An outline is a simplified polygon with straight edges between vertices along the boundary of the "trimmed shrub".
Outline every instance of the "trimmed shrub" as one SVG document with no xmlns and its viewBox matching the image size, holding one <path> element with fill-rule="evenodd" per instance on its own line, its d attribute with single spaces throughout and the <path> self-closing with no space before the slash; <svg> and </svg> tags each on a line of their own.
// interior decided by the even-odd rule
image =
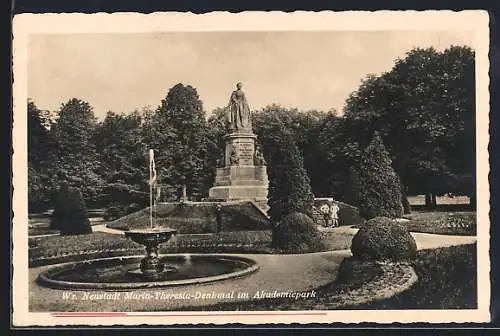
<svg viewBox="0 0 500 336">
<path fill-rule="evenodd" d="M 321 234 L 313 220 L 308 216 L 302 213 L 295 212 L 286 216 L 280 221 L 278 225 L 274 227 L 273 234 L 273 240 L 275 247 L 286 253 L 302 253 L 319 251 L 323 249 L 323 244 Z"/>
<path fill-rule="evenodd" d="M 397 218 L 401 217 L 403 213 L 401 189 L 401 184 L 398 176 L 392 167 L 392 162 L 380 136 L 376 132 L 370 143 L 364 150 L 357 165 L 352 168 L 350 178 L 352 186 L 351 193 L 353 198 L 353 204 L 357 205 L 360 211 L 360 215 L 367 219 L 378 217 L 384 217 Z"/>
<path fill-rule="evenodd" d="M 409 259 L 415 256 L 417 249 L 416 242 L 409 232 L 406 227 L 386 217 L 376 217 L 366 222 L 356 234 L 353 238 L 351 248 L 352 256 L 359 260 L 391 260 L 396 261 Z"/>
<path fill-rule="evenodd" d="M 51 221 L 50 228 L 60 230 L 60 235 L 70 235 L 87 234 L 92 232 L 92 230 L 88 216 L 86 205 L 80 190 L 75 188 L 67 187 L 61 189 L 58 194 L 54 206 L 54 212 Z"/>
</svg>

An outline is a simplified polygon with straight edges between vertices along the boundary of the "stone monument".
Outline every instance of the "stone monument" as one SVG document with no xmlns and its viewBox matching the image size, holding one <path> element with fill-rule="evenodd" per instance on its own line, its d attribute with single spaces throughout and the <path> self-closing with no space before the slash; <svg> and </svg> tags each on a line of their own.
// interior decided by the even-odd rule
<svg viewBox="0 0 500 336">
<path fill-rule="evenodd" d="M 266 211 L 268 207 L 267 203 L 268 181 L 266 166 L 261 150 L 256 145 L 256 140 L 257 136 L 253 133 L 249 106 L 242 88 L 242 84 L 238 82 L 236 90 L 232 92 L 226 111 L 227 133 L 225 137 L 225 153 L 223 162 L 224 166 L 217 169 L 214 186 L 209 191 L 209 199 L 217 201 L 249 200 L 253 201 L 262 209 Z"/>
</svg>

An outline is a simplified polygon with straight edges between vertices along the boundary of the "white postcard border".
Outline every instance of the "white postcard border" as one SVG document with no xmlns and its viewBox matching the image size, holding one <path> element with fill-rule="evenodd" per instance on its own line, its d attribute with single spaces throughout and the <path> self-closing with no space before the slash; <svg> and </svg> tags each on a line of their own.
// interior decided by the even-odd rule
<svg viewBox="0 0 500 336">
<path fill-rule="evenodd" d="M 465 11 L 461 12 L 445 11 L 382 11 L 378 12 L 247 12 L 236 14 L 222 12 L 202 14 L 182 13 L 164 13 L 142 14 L 135 13 L 91 14 L 20 14 L 13 18 L 13 69 L 14 73 L 13 158 L 13 247 L 12 251 L 13 273 L 12 291 L 13 303 L 13 322 L 15 326 L 97 325 L 119 325 L 130 326 L 145 323 L 151 325 L 196 324 L 212 323 L 216 324 L 237 323 L 250 324 L 273 323 L 349 323 L 372 322 L 382 323 L 439 322 L 488 322 L 490 318 L 489 191 L 488 133 L 489 121 L 489 62 L 488 58 L 489 44 L 488 16 L 485 11 Z M 477 36 L 475 48 L 476 53 L 477 121 L 477 165 L 478 309 L 466 310 L 412 310 L 328 311 L 282 312 L 267 312 L 193 313 L 187 316 L 186 312 L 150 313 L 129 313 L 125 316 L 87 318 L 83 317 L 55 317 L 49 313 L 36 313 L 28 311 L 29 290 L 28 286 L 27 179 L 26 101 L 27 97 L 27 41 L 29 34 L 63 34 L 115 32 L 122 33 L 161 31 L 228 31 L 232 31 L 347 30 L 369 31 L 374 30 L 473 30 Z"/>
</svg>

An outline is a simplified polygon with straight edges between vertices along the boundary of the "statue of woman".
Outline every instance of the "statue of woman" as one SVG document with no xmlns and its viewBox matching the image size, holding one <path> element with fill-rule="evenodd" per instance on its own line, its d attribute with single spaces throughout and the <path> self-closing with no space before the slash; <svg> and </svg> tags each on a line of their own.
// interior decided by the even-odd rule
<svg viewBox="0 0 500 336">
<path fill-rule="evenodd" d="M 251 134 L 252 130 L 250 115 L 250 110 L 244 93 L 241 89 L 243 84 L 240 82 L 236 84 L 237 90 L 232 92 L 228 106 L 228 116 L 229 130 L 232 132 L 249 131 Z"/>
</svg>

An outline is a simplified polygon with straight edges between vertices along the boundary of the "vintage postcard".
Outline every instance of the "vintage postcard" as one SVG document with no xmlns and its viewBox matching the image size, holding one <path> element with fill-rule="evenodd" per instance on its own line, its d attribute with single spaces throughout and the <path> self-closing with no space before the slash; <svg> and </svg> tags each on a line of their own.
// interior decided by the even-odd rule
<svg viewBox="0 0 500 336">
<path fill-rule="evenodd" d="M 12 289 L 14 326 L 103 326 L 301 323 L 490 322 L 490 295 L 488 147 L 489 103 L 488 14 L 481 11 L 434 11 L 324 12 L 163 13 L 65 14 L 21 14 L 13 20 L 13 164 Z"/>
</svg>

